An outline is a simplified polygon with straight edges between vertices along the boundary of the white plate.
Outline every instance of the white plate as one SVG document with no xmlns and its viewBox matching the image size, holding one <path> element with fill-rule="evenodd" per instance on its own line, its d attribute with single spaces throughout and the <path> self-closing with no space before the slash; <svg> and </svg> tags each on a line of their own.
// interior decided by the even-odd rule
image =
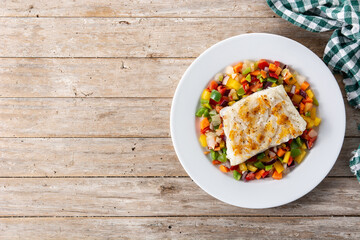
<svg viewBox="0 0 360 240">
<path fill-rule="evenodd" d="M 324 63 L 314 53 L 304 46 L 293 40 L 277 35 L 258 33 L 236 36 L 222 41 L 209 48 L 196 59 L 185 72 L 176 90 L 172 103 L 170 124 L 173 144 L 178 157 L 183 167 L 196 184 L 209 194 L 218 199 L 229 204 L 246 208 L 266 208 L 278 206 L 291 202 L 305 195 L 317 186 L 326 176 L 333 166 L 339 154 L 343 142 L 346 124 L 344 103 L 341 92 L 333 75 Z M 303 162 L 295 168 L 281 180 L 265 179 L 250 182 L 236 181 L 229 175 L 224 174 L 216 167 L 212 165 L 208 157 L 203 154 L 204 149 L 200 145 L 198 141 L 199 136 L 195 118 L 195 113 L 197 109 L 201 93 L 215 74 L 222 71 L 225 67 L 246 59 L 257 60 L 262 58 L 279 61 L 289 66 L 307 78 L 320 104 L 318 110 L 322 120 L 317 141 Z"/>
</svg>

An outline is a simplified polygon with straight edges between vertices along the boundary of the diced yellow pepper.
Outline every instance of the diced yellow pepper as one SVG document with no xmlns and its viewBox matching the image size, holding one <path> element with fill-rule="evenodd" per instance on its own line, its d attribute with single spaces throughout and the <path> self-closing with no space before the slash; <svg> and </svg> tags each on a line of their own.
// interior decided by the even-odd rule
<svg viewBox="0 0 360 240">
<path fill-rule="evenodd" d="M 234 104 L 235 102 L 236 101 L 231 101 L 227 104 L 230 106 Z"/>
<path fill-rule="evenodd" d="M 314 127 L 314 121 L 310 120 L 312 121 L 308 122 L 307 127 L 307 129 L 310 129 Z"/>
<path fill-rule="evenodd" d="M 225 146 L 225 141 L 222 140 L 220 143 L 220 147 L 222 150 Z"/>
<path fill-rule="evenodd" d="M 301 147 L 301 148 L 305 150 L 306 148 L 307 150 L 307 147 L 305 143 L 303 143 Z"/>
<path fill-rule="evenodd" d="M 276 87 L 277 85 L 278 84 L 274 83 L 273 82 L 272 87 Z"/>
<path fill-rule="evenodd" d="M 316 117 L 314 121 L 314 125 L 317 126 L 320 124 L 321 120 L 320 118 Z"/>
<path fill-rule="evenodd" d="M 235 80 L 231 78 L 229 79 L 228 80 L 226 84 L 227 87 L 230 88 L 235 89 L 236 91 L 240 89 L 242 87 L 240 83 Z"/>
<path fill-rule="evenodd" d="M 311 119 L 314 120 L 316 119 L 316 107 L 312 107 L 311 111 L 310 109 Z"/>
<path fill-rule="evenodd" d="M 307 94 L 309 98 L 313 98 L 314 96 L 313 92 L 309 89 L 307 91 L 306 89 L 306 94 Z"/>
<path fill-rule="evenodd" d="M 288 163 L 289 159 L 291 155 L 291 152 L 289 151 L 285 153 L 283 160 L 284 163 Z"/>
<path fill-rule="evenodd" d="M 247 167 L 250 171 L 254 172 L 258 169 L 256 167 L 249 163 L 248 162 Z"/>
<path fill-rule="evenodd" d="M 206 147 L 207 145 L 206 136 L 203 134 L 201 134 L 199 138 L 199 141 L 202 147 Z"/>
<path fill-rule="evenodd" d="M 296 88 L 297 89 L 301 89 L 301 87 L 299 83 L 298 82 L 294 82 L 296 83 L 294 84 Z"/>
<path fill-rule="evenodd" d="M 202 94 L 201 97 L 202 100 L 209 100 L 211 95 L 210 91 L 209 91 L 206 89 L 205 89 Z"/>
<path fill-rule="evenodd" d="M 284 168 L 281 162 L 280 161 L 276 161 L 274 164 L 274 166 L 277 172 L 280 173 L 284 170 Z"/>
<path fill-rule="evenodd" d="M 304 150 L 303 150 L 299 156 L 295 157 L 295 159 L 294 160 L 299 164 L 302 162 L 307 152 Z"/>
<path fill-rule="evenodd" d="M 247 171 L 247 167 L 245 163 L 241 163 L 239 166 L 239 169 L 242 171 Z"/>
</svg>

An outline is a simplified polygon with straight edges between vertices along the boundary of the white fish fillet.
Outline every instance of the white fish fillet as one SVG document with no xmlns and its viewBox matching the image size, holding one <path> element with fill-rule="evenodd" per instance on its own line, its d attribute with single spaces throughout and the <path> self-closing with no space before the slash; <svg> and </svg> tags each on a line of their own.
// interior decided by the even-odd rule
<svg viewBox="0 0 360 240">
<path fill-rule="evenodd" d="M 288 96 L 283 86 L 282 85 L 271 88 L 254 93 L 230 106 L 221 110 L 220 114 L 223 118 L 224 132 L 226 136 L 227 156 L 232 166 L 242 163 L 253 156 L 270 148 L 285 142 L 302 134 L 306 127 L 306 123 L 294 106 L 291 100 Z"/>
</svg>

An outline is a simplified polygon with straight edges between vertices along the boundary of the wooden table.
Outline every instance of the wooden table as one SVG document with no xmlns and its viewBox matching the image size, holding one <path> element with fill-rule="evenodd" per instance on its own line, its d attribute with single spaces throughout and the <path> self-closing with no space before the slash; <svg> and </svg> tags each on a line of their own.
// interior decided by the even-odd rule
<svg viewBox="0 0 360 240">
<path fill-rule="evenodd" d="M 293 203 L 277 208 L 261 210 L 242 209 L 225 204 L 211 197 L 199 188 L 187 175 L 179 163 L 172 146 L 169 129 L 169 119 L 172 96 L 184 71 L 199 54 L 215 43 L 231 36 L 252 32 L 267 32 L 285 36 L 304 44 L 321 57 L 330 33 L 311 33 L 294 26 L 274 15 L 263 0 L 215 0 L 211 1 L 131 0 L 56 0 L 25 1 L 5 0 L 1 2 L 0 17 L 0 195 L 0 236 L 6 239 L 62 239 L 66 238 L 147 239 L 181 238 L 185 239 L 270 238 L 316 238 L 337 239 L 360 238 L 360 186 L 349 170 L 348 163 L 352 150 L 358 146 L 360 134 L 356 127 L 360 120 L 360 114 L 346 104 L 347 126 L 343 148 L 335 166 L 329 175 L 315 190 Z M 335 75 L 342 90 L 341 76 Z"/>
</svg>

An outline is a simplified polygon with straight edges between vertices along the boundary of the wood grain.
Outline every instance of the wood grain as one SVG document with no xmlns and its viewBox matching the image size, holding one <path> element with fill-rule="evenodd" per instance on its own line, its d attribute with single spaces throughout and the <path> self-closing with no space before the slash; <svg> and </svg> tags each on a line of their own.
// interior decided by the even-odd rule
<svg viewBox="0 0 360 240">
<path fill-rule="evenodd" d="M 253 32 L 264 32 L 278 34 L 294 39 L 308 47 L 318 55 L 322 56 L 324 48 L 330 36 L 330 33 L 312 33 L 295 26 L 281 18 L 269 18 L 264 25 L 264 20 L 255 18 L 239 18 L 235 20 L 220 18 L 88 18 L 84 19 L 72 18 L 0 18 L 0 30 L 1 34 L 0 57 L 196 57 L 206 49 L 220 40 L 239 34 Z"/>
<path fill-rule="evenodd" d="M 226 17 L 250 17 L 255 18 L 271 17 L 276 16 L 262 0 L 213 0 L 209 1 L 195 0 L 190 1 L 182 0 L 172 1 L 174 0 L 139 0 L 135 1 L 127 0 L 122 1 L 110 0 L 104 0 L 100 1 L 92 0 L 83 0 L 71 1 L 67 0 L 51 1 L 43 1 L 45 0 L 35 1 L 32 0 L 24 2 L 18 1 L 6 0 L 2 2 L 7 8 L 0 8 L 0 16 L 13 17 Z"/>
<path fill-rule="evenodd" d="M 143 58 L 99 59 L 80 58 L 74 59 L 64 58 L 0 58 L 0 97 L 173 97 L 177 85 L 182 75 L 194 59 Z"/>
<path fill-rule="evenodd" d="M 54 138 L 0 138 L 0 177 L 35 177 L 104 176 L 187 176 L 176 155 L 173 149 L 171 138 Z M 339 157 L 329 176 L 353 176 L 348 166 L 352 151 L 358 147 L 359 142 L 359 138 L 346 138 Z"/>
<path fill-rule="evenodd" d="M 171 99 L 165 98 L 83 98 L 0 98 L 0 137 L 169 137 L 169 119 L 170 115 Z M 360 121 L 360 116 L 356 110 L 345 104 L 346 114 L 348 120 L 346 128 L 346 136 L 360 136 L 360 131 L 354 131 Z"/>
<path fill-rule="evenodd" d="M 244 217 L 161 217 L 153 218 L 149 217 L 143 218 L 83 218 L 6 218 L 0 219 L 0 230 L 3 238 L 10 239 L 58 239 L 62 238 L 83 239 L 120 239 L 131 239 L 142 237 L 149 239 L 223 239 L 226 235 L 226 239 L 254 239 L 261 235 L 261 239 L 293 239 L 297 238 L 304 239 L 360 239 L 360 232 L 358 226 L 360 219 L 359 217 L 344 218 L 345 217 L 309 217 L 305 218 L 297 217 L 254 217 L 250 218 Z M 284 226 L 285 222 L 291 224 L 290 230 Z"/>
<path fill-rule="evenodd" d="M 0 216 L 190 216 L 209 215 L 213 216 L 228 215 L 254 216 L 259 215 L 280 216 L 349 215 L 360 215 L 360 195 L 359 185 L 355 178 L 327 178 L 313 191 L 295 202 L 273 209 L 252 210 L 239 208 L 220 202 L 203 191 L 189 178 L 1 178 L 0 205 Z"/>
<path fill-rule="evenodd" d="M 156 97 L 173 97 L 177 85 L 186 69 L 192 62 L 195 58 L 121 58 L 117 59 L 61 58 L 0 58 L 0 97 Z M 341 74 L 335 74 L 335 76 L 344 96 L 344 91 Z"/>
</svg>

